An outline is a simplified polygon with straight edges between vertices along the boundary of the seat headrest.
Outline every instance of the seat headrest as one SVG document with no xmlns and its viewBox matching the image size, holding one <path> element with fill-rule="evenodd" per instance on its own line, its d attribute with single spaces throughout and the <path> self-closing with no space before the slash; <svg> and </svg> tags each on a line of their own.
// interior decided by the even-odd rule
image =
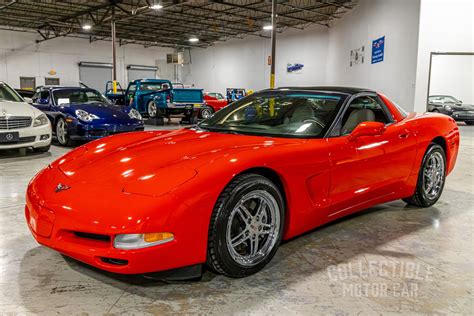
<svg viewBox="0 0 474 316">
<path fill-rule="evenodd" d="M 375 121 L 375 116 L 374 112 L 370 109 L 355 109 L 351 111 L 351 112 L 341 131 L 342 131 L 342 135 L 346 135 L 352 132 L 352 131 L 356 126 L 362 122 L 369 121 Z"/>
</svg>

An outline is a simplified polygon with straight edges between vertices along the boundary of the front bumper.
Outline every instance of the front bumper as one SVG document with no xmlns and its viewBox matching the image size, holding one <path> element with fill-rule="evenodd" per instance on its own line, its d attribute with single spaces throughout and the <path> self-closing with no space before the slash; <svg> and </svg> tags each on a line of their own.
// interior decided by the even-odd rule
<svg viewBox="0 0 474 316">
<path fill-rule="evenodd" d="M 0 149 L 5 149 L 26 148 L 30 147 L 34 148 L 45 147 L 51 144 L 51 139 L 52 133 L 50 124 L 40 126 L 17 129 L 7 130 L 0 130 L 0 133 L 18 132 L 20 138 L 18 142 L 10 143 L 0 143 Z"/>
<path fill-rule="evenodd" d="M 143 123 L 116 124 L 85 124 L 76 121 L 72 124 L 68 124 L 68 131 L 69 135 L 72 140 L 84 140 L 86 141 L 93 140 L 108 136 L 126 132 L 143 131 L 144 127 Z"/>
<path fill-rule="evenodd" d="M 28 186 L 25 209 L 26 222 L 33 236 L 40 244 L 97 268 L 115 273 L 126 274 L 145 274 L 202 264 L 206 259 L 207 226 L 200 232 L 189 223 L 200 221 L 188 218 L 170 221 L 171 214 L 168 210 L 175 210 L 176 214 L 184 214 L 189 207 L 169 194 L 166 198 L 158 198 L 125 194 L 120 190 L 99 190 L 94 186 L 74 182 L 57 169 L 48 167 L 37 175 Z M 114 248 L 113 239 L 118 234 L 168 231 L 175 233 L 175 239 L 166 243 L 141 249 L 127 250 Z M 58 183 L 67 184 L 72 188 L 56 194 L 55 189 Z M 141 210 L 149 210 L 154 207 L 154 211 L 150 213 Z"/>
<path fill-rule="evenodd" d="M 453 112 L 451 115 L 452 118 L 457 121 L 474 121 L 474 111 L 456 111 L 458 112 Z"/>
</svg>

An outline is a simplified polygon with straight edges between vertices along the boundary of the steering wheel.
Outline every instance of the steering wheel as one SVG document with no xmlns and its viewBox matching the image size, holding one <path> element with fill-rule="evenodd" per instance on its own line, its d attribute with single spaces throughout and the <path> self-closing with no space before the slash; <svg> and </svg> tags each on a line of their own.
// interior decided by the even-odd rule
<svg viewBox="0 0 474 316">
<path fill-rule="evenodd" d="M 321 127 L 323 129 L 325 128 L 326 124 L 318 119 L 316 118 L 309 118 L 302 121 L 305 123 L 309 122 L 311 123 L 315 123 Z"/>
</svg>

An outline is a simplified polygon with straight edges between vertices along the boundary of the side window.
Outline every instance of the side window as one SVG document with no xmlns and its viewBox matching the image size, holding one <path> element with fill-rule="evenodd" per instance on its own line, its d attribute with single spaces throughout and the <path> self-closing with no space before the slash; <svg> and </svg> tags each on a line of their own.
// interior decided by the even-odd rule
<svg viewBox="0 0 474 316">
<path fill-rule="evenodd" d="M 49 100 L 49 91 L 47 90 L 39 90 L 41 91 L 37 91 L 32 97 L 32 100 L 35 102 L 40 99 L 47 100 Z"/>
<path fill-rule="evenodd" d="M 371 121 L 380 122 L 386 124 L 391 123 L 392 121 L 387 114 L 387 109 L 379 101 L 376 96 L 362 96 L 353 100 L 350 104 L 343 116 L 341 126 L 340 135 L 347 135 L 351 133 L 357 125 L 362 122 Z"/>
<path fill-rule="evenodd" d="M 130 95 L 134 95 L 137 87 L 136 84 L 131 84 L 128 89 L 128 94 Z"/>
</svg>

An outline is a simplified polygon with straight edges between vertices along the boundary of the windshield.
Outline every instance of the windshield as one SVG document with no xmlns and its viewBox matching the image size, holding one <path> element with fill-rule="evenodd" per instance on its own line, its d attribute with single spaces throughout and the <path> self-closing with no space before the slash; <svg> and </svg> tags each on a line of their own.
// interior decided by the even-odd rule
<svg viewBox="0 0 474 316">
<path fill-rule="evenodd" d="M 219 111 L 213 116 L 201 122 L 197 127 L 211 131 L 224 132 L 240 134 L 248 134 L 287 137 L 322 137 L 329 128 L 346 96 L 338 94 L 285 92 L 268 92 L 246 97 Z"/>
<path fill-rule="evenodd" d="M 0 83 L 0 101 L 5 101 L 20 102 L 24 102 L 20 96 L 11 88 L 7 85 L 3 83 Z"/>
<path fill-rule="evenodd" d="M 77 88 L 79 89 L 67 89 L 53 90 L 53 96 L 55 104 L 59 105 L 63 104 L 86 103 L 98 103 L 106 105 L 110 105 L 110 103 L 107 98 L 106 98 L 99 92 L 95 90 L 89 89 L 83 89 Z"/>
<path fill-rule="evenodd" d="M 165 82 L 160 83 L 156 82 L 142 82 L 140 86 L 140 89 L 146 91 L 153 91 L 165 89 L 169 89 L 170 88 L 170 84 Z"/>
<path fill-rule="evenodd" d="M 440 103 L 459 103 L 460 101 L 455 98 L 451 96 L 433 96 L 435 97 L 430 97 L 431 101 L 431 102 Z"/>
</svg>

